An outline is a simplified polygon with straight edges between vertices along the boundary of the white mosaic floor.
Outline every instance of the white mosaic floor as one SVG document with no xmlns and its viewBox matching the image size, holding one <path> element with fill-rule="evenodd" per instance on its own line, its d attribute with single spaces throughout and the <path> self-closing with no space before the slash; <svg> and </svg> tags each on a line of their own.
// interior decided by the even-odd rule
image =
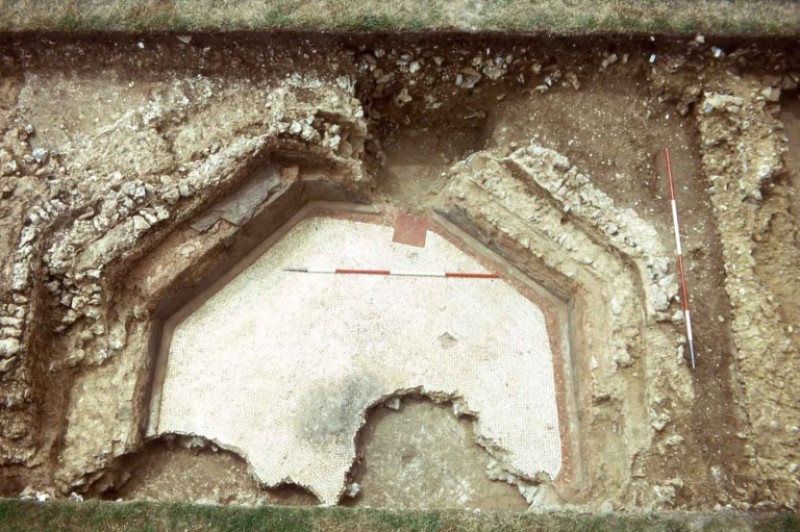
<svg viewBox="0 0 800 532">
<path fill-rule="evenodd" d="M 462 396 L 471 411 L 477 412 L 476 433 L 506 453 L 506 463 L 528 476 L 544 471 L 555 477 L 562 463 L 551 353 L 544 317 L 537 307 L 501 280 L 424 278 L 296 273 L 282 271 L 288 267 L 338 267 L 419 270 L 486 271 L 475 261 L 438 235 L 428 231 L 425 249 L 392 243 L 392 227 L 326 218 L 311 218 L 303 221 L 175 328 L 171 341 L 156 432 L 202 435 L 244 456 L 258 480 L 270 486 L 290 481 L 309 488 L 325 504 L 336 504 L 355 455 L 354 438 L 368 406 L 394 391 L 414 388 Z"/>
</svg>

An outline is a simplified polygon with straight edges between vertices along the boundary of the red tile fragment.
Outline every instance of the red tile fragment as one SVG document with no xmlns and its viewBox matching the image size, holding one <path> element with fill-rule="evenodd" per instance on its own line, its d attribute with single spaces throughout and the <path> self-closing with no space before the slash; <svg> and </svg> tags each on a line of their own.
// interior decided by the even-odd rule
<svg viewBox="0 0 800 532">
<path fill-rule="evenodd" d="M 426 218 L 420 218 L 404 213 L 400 213 L 397 217 L 395 221 L 393 240 L 394 242 L 417 247 L 425 247 L 428 224 Z"/>
</svg>

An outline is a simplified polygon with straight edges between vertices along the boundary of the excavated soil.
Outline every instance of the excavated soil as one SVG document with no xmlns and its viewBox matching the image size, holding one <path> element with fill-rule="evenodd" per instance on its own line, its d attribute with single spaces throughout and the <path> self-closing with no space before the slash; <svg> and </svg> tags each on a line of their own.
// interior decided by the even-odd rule
<svg viewBox="0 0 800 532">
<path fill-rule="evenodd" d="M 468 35 L 371 36 L 324 34 L 71 37 L 39 34 L 1 37 L 0 52 L 0 492 L 2 496 L 188 500 L 232 504 L 319 504 L 309 490 L 291 483 L 259 486 L 244 459 L 201 436 L 147 436 L 163 323 L 306 208 L 342 201 L 384 213 L 404 212 L 419 216 L 500 265 L 508 281 L 549 295 L 548 328 L 566 347 L 554 359 L 556 381 L 563 398 L 565 462 L 558 477 L 520 474 L 501 459 L 503 449 L 474 438 L 480 412 L 458 417 L 445 405 L 454 397 L 404 397 L 399 410 L 373 407 L 353 437 L 358 451 L 340 504 L 403 507 L 638 509 L 798 508 L 800 488 L 800 357 L 800 212 L 796 204 L 800 177 L 800 59 L 795 42 L 684 40 L 664 37 L 578 39 Z M 671 151 L 697 354 L 697 369 L 689 366 L 674 255 L 673 232 L 663 154 L 665 146 Z"/>
</svg>

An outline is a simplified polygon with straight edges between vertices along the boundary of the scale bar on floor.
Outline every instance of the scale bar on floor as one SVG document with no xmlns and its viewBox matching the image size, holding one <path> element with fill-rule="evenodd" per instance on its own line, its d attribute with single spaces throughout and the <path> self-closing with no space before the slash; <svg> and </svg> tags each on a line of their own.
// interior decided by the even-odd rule
<svg viewBox="0 0 800 532">
<path fill-rule="evenodd" d="M 492 273 L 470 272 L 423 271 L 401 270 L 367 269 L 339 268 L 320 268 L 298 267 L 296 268 L 287 268 L 283 271 L 302 273 L 333 274 L 368 275 L 401 276 L 414 277 L 430 277 L 453 278 L 499 279 L 499 275 Z"/>
</svg>

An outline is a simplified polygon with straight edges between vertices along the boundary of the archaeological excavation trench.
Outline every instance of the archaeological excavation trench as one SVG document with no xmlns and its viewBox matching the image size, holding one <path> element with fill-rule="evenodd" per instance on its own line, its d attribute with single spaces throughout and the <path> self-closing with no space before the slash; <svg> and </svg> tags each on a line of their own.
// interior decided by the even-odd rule
<svg viewBox="0 0 800 532">
<path fill-rule="evenodd" d="M 796 507 L 800 490 L 798 329 L 800 325 L 797 186 L 800 166 L 799 56 L 790 42 L 666 38 L 560 38 L 461 34 L 386 36 L 288 33 L 280 35 L 106 36 L 3 36 L 0 45 L 0 385 L 0 495 L 17 497 L 437 508 L 739 509 Z M 697 351 L 697 368 L 689 365 L 663 151 L 672 153 Z"/>
</svg>

